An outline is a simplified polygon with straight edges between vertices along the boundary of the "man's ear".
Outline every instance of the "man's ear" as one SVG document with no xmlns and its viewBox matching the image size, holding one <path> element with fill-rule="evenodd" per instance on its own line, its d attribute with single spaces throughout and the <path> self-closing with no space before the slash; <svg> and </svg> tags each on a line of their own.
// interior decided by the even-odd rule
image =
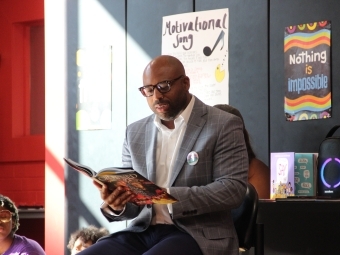
<svg viewBox="0 0 340 255">
<path fill-rule="evenodd" d="M 185 85 L 188 92 L 190 88 L 190 79 L 187 75 L 184 79 Z"/>
</svg>

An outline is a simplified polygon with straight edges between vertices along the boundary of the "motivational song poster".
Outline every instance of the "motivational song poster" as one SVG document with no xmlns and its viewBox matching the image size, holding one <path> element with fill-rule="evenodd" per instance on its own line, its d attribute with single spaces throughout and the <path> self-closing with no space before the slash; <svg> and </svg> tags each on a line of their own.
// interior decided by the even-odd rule
<svg viewBox="0 0 340 255">
<path fill-rule="evenodd" d="M 284 110 L 287 121 L 293 121 L 329 118 L 331 118 L 331 64 L 331 21 L 321 21 L 317 22 L 291 26 L 285 28 L 284 43 L 285 79 L 285 87 Z"/>
<path fill-rule="evenodd" d="M 162 32 L 162 54 L 174 56 L 181 60 L 186 70 L 186 74 L 191 80 L 190 92 L 207 104 L 211 105 L 220 104 L 227 104 L 229 101 L 229 81 L 228 58 L 228 36 L 229 14 L 228 9 L 219 9 L 215 10 L 189 13 L 187 13 L 163 17 Z M 175 77 L 169 77 L 170 80 Z"/>
</svg>

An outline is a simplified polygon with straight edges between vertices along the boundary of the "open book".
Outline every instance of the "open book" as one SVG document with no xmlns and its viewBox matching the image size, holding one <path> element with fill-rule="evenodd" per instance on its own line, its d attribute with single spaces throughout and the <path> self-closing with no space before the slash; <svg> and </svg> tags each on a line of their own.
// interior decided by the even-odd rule
<svg viewBox="0 0 340 255">
<path fill-rule="evenodd" d="M 76 162 L 70 159 L 64 158 L 65 162 L 74 169 L 82 173 L 96 181 L 102 184 L 106 184 L 108 188 L 112 190 L 119 186 L 125 187 L 126 190 L 129 190 L 136 195 L 131 202 L 137 205 L 152 204 L 167 204 L 177 202 L 177 199 L 176 199 L 154 183 L 150 181 L 134 170 L 130 168 L 117 167 L 113 167 L 105 168 L 97 172 L 89 167 Z"/>
</svg>

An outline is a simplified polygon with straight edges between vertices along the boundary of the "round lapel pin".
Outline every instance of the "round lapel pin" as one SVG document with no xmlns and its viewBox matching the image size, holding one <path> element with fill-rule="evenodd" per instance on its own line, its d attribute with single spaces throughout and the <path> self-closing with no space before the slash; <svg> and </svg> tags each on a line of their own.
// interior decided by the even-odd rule
<svg viewBox="0 0 340 255">
<path fill-rule="evenodd" d="M 187 163 L 190 165 L 196 165 L 199 159 L 199 157 L 197 153 L 198 152 L 193 151 L 189 153 L 187 157 Z"/>
</svg>

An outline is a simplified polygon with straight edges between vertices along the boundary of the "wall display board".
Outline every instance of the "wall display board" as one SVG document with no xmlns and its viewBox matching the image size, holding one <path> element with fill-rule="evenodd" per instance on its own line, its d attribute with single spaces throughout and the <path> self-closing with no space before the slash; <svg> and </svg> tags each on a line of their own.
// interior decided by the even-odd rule
<svg viewBox="0 0 340 255">
<path fill-rule="evenodd" d="M 285 90 L 284 107 L 286 120 L 291 121 L 318 119 L 322 119 L 331 117 L 331 21 L 320 21 L 311 23 L 289 26 L 285 28 L 284 44 L 285 84 Z"/>
<path fill-rule="evenodd" d="M 111 88 L 112 66 L 112 46 L 101 46 L 96 47 L 78 49 L 76 54 L 77 74 L 78 81 L 77 82 L 78 93 L 76 120 L 76 129 L 79 130 L 107 129 L 111 129 Z"/>
<path fill-rule="evenodd" d="M 162 34 L 162 54 L 172 55 L 181 60 L 185 67 L 187 75 L 191 81 L 190 93 L 191 92 L 207 104 L 211 105 L 228 103 L 229 99 L 229 81 L 228 58 L 228 43 L 229 9 L 219 9 L 217 10 L 205 11 L 173 15 L 163 17 Z"/>
</svg>

